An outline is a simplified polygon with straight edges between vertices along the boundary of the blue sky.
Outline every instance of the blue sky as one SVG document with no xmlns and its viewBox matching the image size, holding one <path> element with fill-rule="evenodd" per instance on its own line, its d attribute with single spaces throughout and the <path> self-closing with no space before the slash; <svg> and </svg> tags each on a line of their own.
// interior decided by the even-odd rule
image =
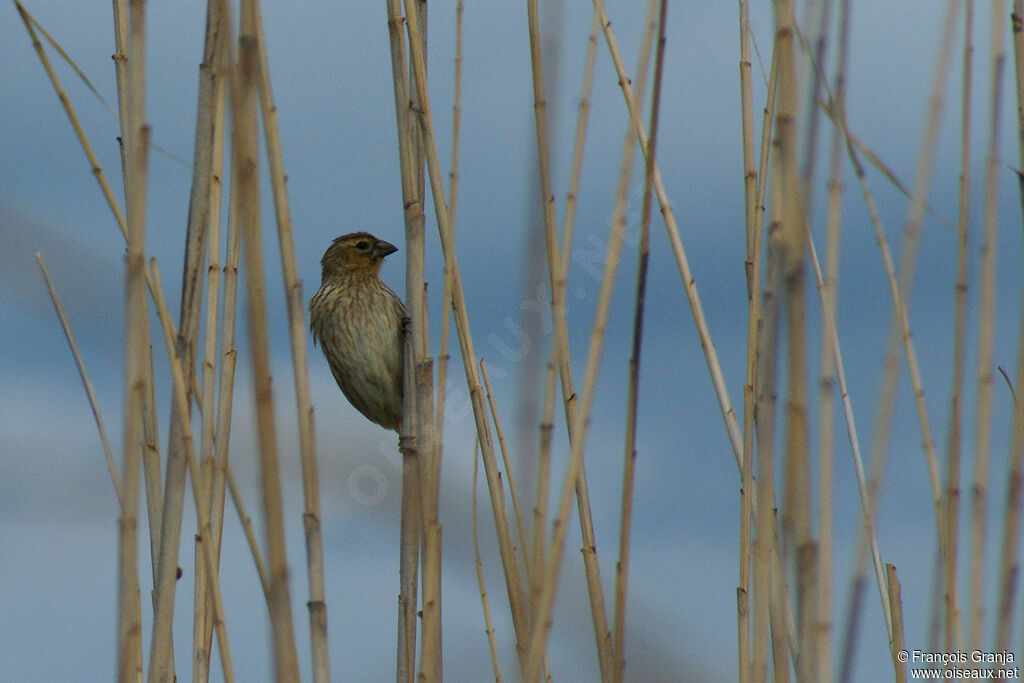
<svg viewBox="0 0 1024 683">
<path fill-rule="evenodd" d="M 121 363 L 121 238 L 12 5 L 0 10 L 0 88 L 8 95 L 0 116 L 0 393 L 0 654 L 13 680 L 105 679 L 114 672 L 116 506 L 90 412 L 32 256 L 42 252 L 69 315 L 111 435 L 119 434 Z M 737 583 L 739 480 L 664 228 L 654 222 L 643 363 L 627 645 L 627 677 L 636 680 L 726 680 L 735 676 L 735 587 Z M 318 259 L 332 237 L 360 228 L 402 245 L 401 203 L 383 3 L 267 2 L 263 14 L 287 171 L 299 269 L 307 299 L 318 284 Z M 466 4 L 457 246 L 477 354 L 486 357 L 506 430 L 520 455 L 533 454 L 537 427 L 516 427 L 520 382 L 546 353 L 545 296 L 529 289 L 522 274 L 545 257 L 535 211 L 532 108 L 525 5 L 504 1 Z M 722 0 L 670 5 L 658 159 L 735 407 L 741 402 L 746 326 L 736 4 Z M 317 421 L 333 679 L 341 681 L 388 678 L 393 666 L 397 564 L 398 459 L 391 435 L 362 419 L 345 403 L 317 350 L 310 350 L 310 370 Z M 850 129 L 908 185 L 912 181 L 942 17 L 934 2 L 854 2 L 848 103 Z M 459 361 L 453 356 L 441 502 L 445 544 L 445 673 L 448 680 L 478 680 L 490 671 L 470 548 L 472 433 Z M 579 383 L 598 289 L 591 257 L 607 239 L 626 115 L 606 47 L 600 43 L 568 288 L 570 336 Z M 908 647 L 925 647 L 934 528 L 916 415 L 903 381 L 879 517 L 881 555 L 901 571 Z M 839 329 L 862 446 L 867 452 L 888 321 L 888 295 L 868 216 L 849 167 L 845 167 Z M 613 592 L 635 242 L 626 238 L 586 452 L 605 595 Z M 149 3 L 148 112 L 155 144 L 189 162 L 204 11 L 201 3 Z M 939 220 L 926 219 L 910 314 L 935 438 L 944 444 L 950 376 L 955 232 Z M 1008 61 L 1000 138 L 1000 231 L 995 361 L 1012 376 L 1016 368 L 1021 242 L 1012 101 L 1012 64 Z M 238 680 L 269 680 L 269 631 L 254 572 L 233 511 L 228 511 L 222 575 L 228 625 Z M 300 485 L 287 338 L 280 323 L 270 333 L 300 661 L 308 660 Z M 590 8 L 573 0 L 562 8 L 558 79 L 550 87 L 556 203 L 562 216 Z M 27 6 L 114 105 L 110 8 L 42 0 Z M 160 262 L 165 287 L 177 289 L 191 176 L 188 166 L 157 152 L 151 156 L 147 251 Z M 576 528 L 570 531 L 550 651 L 556 680 L 597 679 Z M 454 4 L 437 0 L 430 7 L 430 86 L 443 168 L 449 165 Z M 983 159 L 988 105 L 987 4 L 977 8 L 973 115 L 971 275 L 978 273 Z M 841 440 L 836 449 L 835 611 L 840 624 L 860 513 L 848 448 Z M 61 63 L 57 70 L 115 190 L 120 186 L 116 120 Z M 240 363 L 231 456 L 255 519 L 258 483 L 248 363 Z M 949 96 L 928 202 L 945 220 L 955 220 L 959 148 L 956 95 Z M 490 514 L 481 480 L 479 517 L 486 577 L 504 672 L 514 678 L 514 652 Z M 992 449 L 992 523 L 1000 520 L 1012 405 L 1004 385 L 996 384 Z M 867 598 L 857 679 L 886 677 L 890 668 L 877 597 Z M 908 202 L 874 169 L 869 177 L 892 248 L 897 249 Z M 177 608 L 179 675 L 188 676 L 192 549 L 183 546 Z M 608 9 L 627 65 L 636 62 L 643 14 L 635 4 L 613 2 Z M 269 199 L 263 205 L 270 317 L 285 321 Z M 436 350 L 442 270 L 435 232 L 429 232 L 428 271 Z M 970 290 L 967 421 L 973 423 L 977 288 Z M 751 22 L 762 56 L 770 50 L 771 18 L 768 3 L 753 3 Z M 404 249 L 386 261 L 383 279 L 402 292 Z M 818 368 L 820 317 L 813 297 L 807 358 Z M 162 421 L 168 414 L 169 378 L 164 363 L 157 368 Z M 629 231 L 638 224 L 641 182 L 635 174 L 630 196 Z M 764 87 L 754 64 L 755 118 L 759 126 Z M 988 563 L 995 562 L 998 526 L 992 526 Z M 815 235 L 823 240 L 821 206 L 813 214 Z M 959 55 L 949 75 L 954 94 L 959 83 Z"/>
</svg>

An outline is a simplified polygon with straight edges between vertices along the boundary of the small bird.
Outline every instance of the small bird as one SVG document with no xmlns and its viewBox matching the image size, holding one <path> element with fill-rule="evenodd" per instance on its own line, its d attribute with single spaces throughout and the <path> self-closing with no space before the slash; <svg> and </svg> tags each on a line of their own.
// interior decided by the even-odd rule
<svg viewBox="0 0 1024 683">
<path fill-rule="evenodd" d="M 398 296 L 380 280 L 379 274 L 383 259 L 398 250 L 395 246 L 366 232 L 355 232 L 335 238 L 321 259 L 322 279 L 320 287 L 310 300 L 310 327 L 315 343 L 319 343 L 338 385 L 348 400 L 364 417 L 385 428 L 399 431 L 403 409 L 403 344 L 406 310 Z"/>
</svg>

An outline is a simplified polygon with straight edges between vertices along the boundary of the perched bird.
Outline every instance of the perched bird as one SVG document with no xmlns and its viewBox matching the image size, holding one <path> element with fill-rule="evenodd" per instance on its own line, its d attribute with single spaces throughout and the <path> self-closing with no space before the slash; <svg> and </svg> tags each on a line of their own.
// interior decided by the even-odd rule
<svg viewBox="0 0 1024 683">
<path fill-rule="evenodd" d="M 405 308 L 398 296 L 379 279 L 383 258 L 396 251 L 396 247 L 365 232 L 355 232 L 335 238 L 321 259 L 322 279 L 320 287 L 309 302 L 311 330 L 315 343 L 319 343 L 340 388 L 351 404 L 364 416 L 382 427 L 399 431 L 403 405 L 403 345 Z"/>
</svg>

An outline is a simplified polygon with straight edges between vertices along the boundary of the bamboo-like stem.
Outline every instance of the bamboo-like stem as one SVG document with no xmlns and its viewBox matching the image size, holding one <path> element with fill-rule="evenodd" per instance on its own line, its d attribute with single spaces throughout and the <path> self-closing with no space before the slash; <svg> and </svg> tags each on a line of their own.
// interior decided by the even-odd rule
<svg viewBox="0 0 1024 683">
<path fill-rule="evenodd" d="M 472 497 L 472 530 L 476 577 L 480 593 L 485 625 L 485 629 L 495 682 L 500 683 L 502 679 L 494 634 L 494 630 L 490 615 L 490 610 L 485 587 L 479 548 L 477 509 L 477 495 L 478 445 L 475 441 L 474 446 Z"/>
<path fill-rule="evenodd" d="M 442 600 L 441 596 L 442 530 L 439 518 L 440 442 L 435 436 L 433 365 L 430 353 L 428 314 L 424 269 L 425 235 L 422 207 L 425 195 L 424 178 L 425 143 L 422 122 L 416 113 L 422 110 L 418 78 L 426 78 L 425 71 L 420 75 L 410 63 L 412 77 L 409 101 L 409 116 L 406 121 L 411 142 L 412 188 L 420 219 L 407 226 L 407 268 L 406 272 L 407 306 L 411 312 L 412 363 L 407 370 L 414 372 L 413 397 L 415 404 L 414 432 L 421 461 L 419 470 L 421 494 L 422 544 L 422 644 L 418 675 L 419 680 L 440 682 L 442 678 Z M 427 51 L 427 0 L 416 0 L 415 7 L 416 22 L 419 27 L 422 53 Z"/>
<path fill-rule="evenodd" d="M 494 514 L 500 553 L 508 591 L 510 609 L 518 643 L 522 646 L 528 641 L 528 625 L 525 615 L 521 581 L 516 565 L 506 512 L 490 434 L 481 386 L 475 364 L 475 356 L 455 250 L 452 229 L 443 190 L 430 104 L 426 86 L 425 58 L 418 21 L 411 0 L 405 0 L 406 20 L 412 64 L 421 107 L 421 119 L 426 147 L 426 160 L 434 207 L 444 255 L 452 280 L 452 303 L 463 363 L 468 385 Z M 520 649 L 520 661 L 524 654 Z"/>
<path fill-rule="evenodd" d="M 411 683 L 416 673 L 417 600 L 418 586 L 419 554 L 423 529 L 422 516 L 422 488 L 421 460 L 415 437 L 416 413 L 413 343 L 410 332 L 407 328 L 403 345 L 403 412 L 399 450 L 402 456 L 402 495 L 400 529 L 400 564 L 399 573 L 400 583 L 396 675 L 397 683 Z"/>
<path fill-rule="evenodd" d="M 566 283 L 566 277 L 574 224 L 585 139 L 590 107 L 590 103 L 597 44 L 597 34 L 600 28 L 599 17 L 595 10 L 590 31 L 588 37 L 580 99 L 579 100 L 569 183 L 564 206 L 562 229 L 562 242 L 560 252 L 560 267 L 553 284 L 560 290 L 560 300 L 564 302 Z"/>
<path fill-rule="evenodd" d="M 121 506 L 122 492 L 112 451 L 106 432 L 93 386 L 88 377 L 84 364 L 69 323 L 54 286 L 47 270 L 41 253 L 36 252 L 35 257 L 43 277 L 49 295 L 71 351 L 91 408 L 95 420 L 109 473 L 119 507 Z"/>
<path fill-rule="evenodd" d="M 416 442 L 415 397 L 413 376 L 416 360 L 416 352 L 413 346 L 420 337 L 420 315 L 424 309 L 414 307 L 422 303 L 419 284 L 413 289 L 412 283 L 417 273 L 422 283 L 422 267 L 424 222 L 421 185 L 417 180 L 414 158 L 418 158 L 415 142 L 418 137 L 413 129 L 404 39 L 402 33 L 402 11 L 398 0 L 388 0 L 387 11 L 401 179 L 407 251 L 406 288 L 407 308 L 412 314 L 406 331 L 404 360 L 403 423 L 401 428 L 402 474 L 402 494 L 400 532 L 399 606 L 396 663 L 396 682 L 410 683 L 415 675 L 417 589 L 423 505 L 421 491 L 422 480 L 419 452 Z M 412 317 L 416 318 L 416 332 L 412 331 Z"/>
<path fill-rule="evenodd" d="M 458 180 L 458 147 L 460 138 L 462 62 L 462 22 L 464 7 L 464 0 L 457 0 L 456 7 L 455 49 L 453 83 L 452 132 L 451 167 L 449 173 L 449 213 L 453 226 L 455 221 Z M 449 359 L 448 346 L 450 331 L 450 319 L 451 281 L 445 264 L 441 311 L 440 339 L 437 363 L 435 424 L 435 437 L 439 448 L 442 443 L 447 377 L 447 368 Z"/>
<path fill-rule="evenodd" d="M 416 597 L 416 561 L 421 531 L 423 535 L 423 645 L 420 664 L 420 677 L 429 680 L 441 680 L 441 529 L 438 518 L 439 443 L 434 436 L 433 372 L 430 360 L 424 275 L 423 154 L 423 132 L 417 112 L 420 108 L 419 87 L 410 88 L 400 27 L 401 10 L 396 1 L 388 4 L 393 78 L 406 234 L 407 261 L 406 276 L 406 303 L 410 316 L 406 354 L 405 412 L 408 418 L 403 426 L 403 482 L 400 599 L 398 681 L 410 680 L 415 671 Z M 426 5 L 421 2 L 406 11 L 416 13 L 417 26 L 426 23 Z M 421 76 L 413 68 L 413 87 Z"/>
<path fill-rule="evenodd" d="M 128 134 L 125 144 L 127 255 L 125 263 L 125 349 L 124 366 L 122 466 L 118 547 L 118 680 L 125 683 L 139 679 L 142 674 L 141 622 L 137 568 L 137 524 L 139 457 L 139 434 L 146 383 L 143 348 L 148 342 L 144 276 L 145 211 L 148 163 L 148 127 L 145 121 L 144 57 L 145 45 L 145 5 L 137 0 L 130 5 L 130 24 L 125 27 L 127 39 L 123 45 L 128 50 L 126 91 L 121 92 L 128 118 L 123 123 Z M 124 8 L 115 3 L 115 13 L 127 18 Z"/>
<path fill-rule="evenodd" d="M 901 590 L 895 566 L 887 562 L 886 572 L 890 610 L 890 620 L 893 625 L 893 634 L 891 652 L 894 668 L 894 680 L 898 683 L 906 683 L 906 665 L 900 658 L 900 652 L 904 650 L 903 623 Z"/>
<path fill-rule="evenodd" d="M 535 579 L 530 585 L 530 614 L 537 612 L 541 590 L 541 579 L 545 562 L 545 528 L 547 523 L 550 485 L 551 455 L 551 445 L 553 434 L 553 416 L 555 396 L 555 383 L 556 375 L 554 355 L 555 351 L 553 346 L 546 369 L 545 390 L 543 408 L 539 430 L 538 461 L 536 479 L 537 488 L 533 510 L 532 549 L 529 556 L 532 567 L 530 573 Z"/>
<path fill-rule="evenodd" d="M 60 84 L 60 80 L 54 71 L 33 26 L 35 20 L 22 3 L 18 0 L 14 0 L 14 6 L 25 25 L 25 30 L 29 32 L 29 36 L 43 66 L 63 109 L 68 118 L 89 163 L 90 168 L 103 194 L 103 198 L 117 221 L 123 238 L 128 239 L 128 227 L 124 216 L 111 188 L 95 155 L 75 112 L 67 93 Z"/>
<path fill-rule="evenodd" d="M 532 569 L 529 556 L 527 554 L 527 538 L 522 514 L 520 509 L 518 492 L 508 454 L 506 442 L 493 396 L 485 361 L 481 358 L 479 363 L 480 373 L 495 429 L 513 507 L 513 513 L 518 534 L 524 574 L 528 580 L 528 585 L 532 586 L 535 579 L 532 575 Z"/>
<path fill-rule="evenodd" d="M 746 256 L 744 264 L 747 280 L 748 336 L 746 371 L 743 400 L 743 449 L 741 460 L 739 572 L 737 590 L 737 670 L 739 683 L 750 683 L 750 561 L 750 535 L 753 445 L 752 440 L 752 411 L 754 391 L 754 368 L 757 319 L 759 315 L 759 249 L 755 249 L 755 234 L 759 233 L 759 227 L 755 222 L 755 202 L 758 176 L 754 164 L 753 105 L 751 78 L 749 8 L 747 0 L 738 0 L 740 48 L 739 68 L 742 151 L 743 155 Z"/>
<path fill-rule="evenodd" d="M 772 394 L 762 395 L 762 380 L 774 381 L 774 361 L 767 366 L 758 360 L 764 357 L 761 338 L 774 340 L 773 336 L 762 331 L 762 299 L 761 276 L 764 205 L 770 144 L 772 134 L 778 77 L 777 56 L 773 51 L 767 86 L 767 99 L 762 115 L 761 139 L 757 171 L 753 169 L 752 131 L 750 141 L 743 144 L 751 150 L 745 152 L 744 177 L 754 184 L 752 197 L 746 192 L 744 198 L 752 203 L 746 207 L 748 253 L 746 262 L 748 309 L 747 324 L 746 372 L 743 401 L 743 428 L 740 472 L 741 478 L 741 577 L 747 569 L 747 588 L 739 602 L 739 611 L 750 611 L 749 566 L 754 559 L 754 615 L 752 649 L 749 655 L 739 654 L 749 658 L 748 664 L 739 671 L 741 680 L 764 680 L 767 673 L 767 651 L 769 620 L 771 575 L 769 560 L 771 549 L 766 540 L 774 536 L 769 527 L 755 524 L 758 513 L 757 500 L 754 476 L 754 438 L 761 439 L 759 426 L 766 406 L 771 416 L 774 407 L 763 402 Z M 766 303 L 773 302 L 775 289 L 774 284 L 765 291 Z M 755 539 L 750 540 L 750 524 L 755 525 Z M 740 634 L 739 642 L 751 641 L 751 637 Z M 761 457 L 759 453 L 757 467 L 762 468 Z M 774 501 L 774 493 L 770 493 L 769 502 Z M 765 489 L 774 490 L 772 484 Z"/>
<path fill-rule="evenodd" d="M 217 636 L 222 665 L 222 671 L 225 681 L 233 681 L 233 670 L 227 638 L 217 567 L 214 561 L 214 554 L 208 541 L 210 533 L 209 501 L 201 481 L 199 464 L 196 459 L 190 425 L 186 422 L 183 426 L 182 440 L 183 456 L 193 485 L 192 489 L 199 529 L 197 548 L 201 551 L 200 556 L 206 567 L 207 583 L 213 609 L 213 626 Z M 179 409 L 187 409 L 187 381 L 180 360 L 174 351 L 176 337 L 168 310 L 163 304 L 164 298 L 155 259 L 150 262 L 151 278 L 158 296 L 157 310 L 163 333 L 173 380 L 172 399 Z M 159 669 L 150 668 L 150 680 L 159 675 Z"/>
<path fill-rule="evenodd" d="M 798 277 L 799 256 L 790 233 L 794 212 L 799 211 L 800 198 L 795 170 L 794 127 L 795 88 L 792 58 L 792 5 L 776 2 L 772 68 L 776 76 L 777 93 L 773 101 L 774 111 L 771 198 L 762 324 L 764 333 L 759 341 L 757 361 L 761 371 L 755 382 L 758 392 L 755 416 L 758 456 L 754 559 L 758 583 L 771 591 L 755 600 L 756 630 L 765 632 L 770 624 L 771 658 L 775 681 L 789 681 L 789 652 L 797 653 L 803 629 L 797 632 L 789 626 L 787 608 L 790 604 L 783 561 L 790 559 L 779 550 L 780 536 L 775 517 L 774 451 L 776 403 L 775 389 L 778 340 L 783 328 L 783 306 L 789 311 L 794 279 Z M 792 528 L 785 527 L 794 517 L 787 510 L 794 506 L 792 468 L 790 452 L 794 451 L 792 421 L 788 413 L 785 425 L 785 491 L 781 540 L 788 540 L 787 549 L 792 545 Z M 754 680 L 762 680 L 765 675 L 763 655 L 757 654 L 759 661 L 753 672 Z M 793 656 L 798 676 L 802 675 L 801 661 Z M 755 651 L 762 652 L 766 638 L 763 634 Z M 793 377 L 790 373 L 790 401 L 793 397 Z M 803 603 L 798 601 L 798 609 L 803 613 Z M 797 571 L 798 582 L 804 573 Z"/>
<path fill-rule="evenodd" d="M 327 609 L 325 601 L 322 536 L 320 522 L 320 502 L 313 408 L 310 396 L 302 287 L 297 270 L 293 235 L 282 152 L 262 22 L 258 0 L 245 0 L 243 10 L 251 4 L 252 29 L 256 37 L 258 68 L 255 74 L 260 101 L 271 188 L 273 198 L 286 303 L 296 405 L 304 502 L 303 520 L 307 554 L 308 602 L 313 680 L 322 683 L 329 681 L 329 662 L 327 642 Z"/>
<path fill-rule="evenodd" d="M 873 510 L 870 505 L 861 452 L 855 424 L 852 406 L 848 392 L 844 367 L 837 332 L 834 300 L 826 296 L 826 285 L 810 233 L 808 229 L 807 236 L 810 254 L 818 288 L 825 330 L 823 344 L 829 351 L 837 381 L 853 458 L 864 518 L 863 522 L 876 568 L 881 566 L 880 556 L 875 529 Z M 884 583 L 879 583 L 879 587 L 883 608 L 891 612 Z M 883 576 L 879 572 L 876 577 Z"/>
<path fill-rule="evenodd" d="M 839 367 L 841 400 L 845 409 L 850 403 L 838 350 L 838 337 L 834 312 L 838 295 L 839 259 L 839 246 L 842 218 L 842 182 L 843 136 L 842 126 L 833 124 L 829 155 L 830 162 L 826 214 L 825 272 L 822 278 L 812 239 L 809 245 L 823 311 L 821 348 L 829 348 L 832 338 L 837 340 L 834 354 L 822 353 L 818 439 L 819 449 L 818 505 L 819 565 L 816 630 L 814 640 L 817 662 L 816 680 L 833 681 L 832 634 L 832 605 L 833 496 L 834 408 L 836 374 Z M 846 72 L 849 49 L 850 0 L 842 0 L 838 22 L 838 52 L 834 75 L 830 109 L 836 112 L 840 121 L 845 121 Z M 853 449 L 859 459 L 859 445 L 853 425 L 852 409 L 848 409 L 847 425 Z"/>
<path fill-rule="evenodd" d="M 1024 487 L 1024 464 L 1022 456 L 1024 452 L 1024 402 L 1015 403 L 1006 489 L 1006 512 L 1004 524 L 1000 570 L 1000 591 L 998 601 L 996 640 L 996 648 L 1008 648 L 1012 629 L 1011 621 L 1016 603 L 1020 566 L 1017 556 L 1021 516 L 1022 494 Z M 1024 308 L 1022 308 L 1019 326 L 1018 365 L 1016 376 L 1016 386 L 1024 386 Z"/>
<path fill-rule="evenodd" d="M 203 188 L 193 187 L 195 202 L 202 202 L 204 206 L 189 205 L 197 213 L 195 220 L 206 223 L 199 233 L 205 235 L 207 257 L 203 358 L 201 372 L 201 402 L 202 406 L 200 444 L 200 481 L 195 485 L 203 487 L 212 500 L 213 494 L 215 408 L 214 410 L 217 317 L 219 290 L 219 231 L 225 95 L 224 79 L 225 49 L 228 40 L 229 24 L 226 8 L 221 2 L 210 1 L 207 6 L 206 31 L 202 61 L 200 67 L 194 157 L 197 170 L 202 169 Z M 206 588 L 205 562 L 195 562 L 193 626 L 193 681 L 201 683 L 209 679 L 213 615 L 210 597 Z M 212 527 L 222 525 L 211 522 L 211 531 L 195 538 L 197 558 L 203 552 L 211 552 L 219 564 L 220 536 Z M 210 545 L 209 550 L 199 549 L 200 538 Z M 208 515 L 217 515 L 216 509 L 209 509 Z"/>
<path fill-rule="evenodd" d="M 651 184 L 660 109 L 660 99 L 664 64 L 665 30 L 667 0 L 661 0 L 659 7 L 658 30 L 650 120 L 650 135 L 646 157 L 635 296 L 632 346 L 629 365 L 621 505 L 618 561 L 616 567 L 615 603 L 613 635 L 613 651 L 614 663 L 613 680 L 621 683 L 624 677 L 626 604 L 635 467 L 637 454 L 636 444 L 638 391 L 649 250 L 649 232 L 651 216 Z"/>
<path fill-rule="evenodd" d="M 953 385 L 950 392 L 950 402 L 945 499 L 945 515 L 947 551 L 943 568 L 945 578 L 944 609 L 945 636 L 944 641 L 946 651 L 962 650 L 963 646 L 958 593 L 957 564 L 959 541 L 959 527 L 962 432 L 962 412 L 965 350 L 967 287 L 969 185 L 970 181 L 970 138 L 973 38 L 973 0 L 964 2 L 964 46 L 962 62 L 960 165 L 958 189 L 957 253 L 956 282 L 954 294 L 953 365 Z"/>
<path fill-rule="evenodd" d="M 765 280 L 762 288 L 758 327 L 756 332 L 755 379 L 746 386 L 757 388 L 751 416 L 757 441 L 756 486 L 756 500 L 750 501 L 754 512 L 754 535 L 752 547 L 754 596 L 753 613 L 753 644 L 750 679 L 755 683 L 767 681 L 769 641 L 770 636 L 782 637 L 785 632 L 774 629 L 774 593 L 772 571 L 773 547 L 776 543 L 774 461 L 775 394 L 776 355 L 774 351 L 778 336 L 778 293 L 780 289 L 780 269 L 778 265 L 778 221 L 775 215 L 779 211 L 777 202 L 772 202 L 772 216 L 767 236 Z"/>
<path fill-rule="evenodd" d="M 230 493 L 252 556 L 257 573 L 266 602 L 270 606 L 270 579 L 260 552 L 258 539 L 250 517 L 246 509 L 231 466 L 227 465 L 225 471 L 226 486 Z"/>
<path fill-rule="evenodd" d="M 46 54 L 33 26 L 34 20 L 19 0 L 13 1 L 30 37 L 34 48 L 45 70 L 89 162 L 91 170 L 99 185 L 105 199 L 118 224 L 123 237 L 127 238 L 127 227 L 126 220 L 115 198 L 112 190 L 95 155 L 69 99 Z"/>
<path fill-rule="evenodd" d="M 264 519 L 270 582 L 270 612 L 275 676 L 277 680 L 298 680 L 298 671 L 287 572 L 280 478 L 269 367 L 262 251 L 259 218 L 259 200 L 256 104 L 259 50 L 251 6 L 243 6 L 239 40 L 239 64 L 232 83 L 232 163 L 238 168 L 234 180 L 239 183 L 239 224 L 243 237 L 248 298 L 248 318 L 254 390 L 257 416 Z"/>
<path fill-rule="evenodd" d="M 984 205 L 979 322 L 977 399 L 976 412 L 975 472 L 972 493 L 972 513 L 976 536 L 972 535 L 972 583 L 968 647 L 980 647 L 981 633 L 982 596 L 984 592 L 983 571 L 987 531 L 986 525 L 988 466 L 991 431 L 992 392 L 995 369 L 993 363 L 993 349 L 995 326 L 996 268 L 998 226 L 998 190 L 999 140 L 1005 55 L 1003 35 L 1005 6 L 1001 0 L 991 3 L 991 90 L 988 146 L 984 174 Z M 1000 607 L 997 617 L 997 642 L 1008 646 L 1011 612 L 1015 594 L 1017 555 L 1016 523 L 1019 517 L 1019 491 L 1014 491 L 1014 469 L 1018 470 L 1016 486 L 1019 490 L 1020 454 L 1011 451 L 1010 470 L 1008 474 L 1007 507 L 1000 585 Z"/>
<path fill-rule="evenodd" d="M 1006 509 L 1003 533 L 1000 569 L 1000 592 L 998 600 L 996 648 L 1008 648 L 1012 629 L 1011 621 L 1016 603 L 1017 586 L 1020 567 L 1018 554 L 1022 498 L 1024 487 L 1024 401 L 1015 401 L 1006 490 Z M 1016 381 L 1016 387 L 1024 386 L 1024 303 L 1022 303 L 1019 324 L 1018 351 Z"/>
<path fill-rule="evenodd" d="M 772 202 L 781 206 L 779 239 L 786 315 L 787 393 L 784 441 L 784 494 L 781 515 L 781 532 L 784 557 L 790 556 L 790 563 L 797 564 L 797 555 L 817 554 L 810 526 L 809 446 L 808 442 L 805 352 L 805 273 L 804 206 L 797 155 L 797 87 L 793 50 L 794 21 L 792 0 L 775 0 L 776 38 L 773 51 L 778 53 L 779 83 L 773 150 Z M 798 656 L 796 663 L 797 680 L 811 680 L 817 667 L 814 660 L 813 627 L 816 621 L 816 562 L 811 562 L 809 571 L 797 570 L 796 578 Z"/>
<path fill-rule="evenodd" d="M 745 448 L 748 454 L 753 452 L 753 438 L 757 440 L 757 482 L 750 489 L 750 504 L 755 532 L 752 548 L 754 571 L 754 626 L 751 680 L 764 681 L 768 672 L 768 644 L 770 639 L 775 680 L 788 680 L 789 664 L 786 653 L 797 654 L 797 635 L 781 561 L 775 513 L 774 456 L 776 349 L 780 324 L 779 301 L 784 283 L 783 221 L 779 183 L 773 182 L 773 197 L 769 229 L 765 283 L 757 301 L 750 301 L 748 316 L 747 384 L 745 390 Z M 782 50 L 773 48 L 768 87 L 768 99 L 763 116 L 762 136 L 754 217 L 752 284 L 756 295 L 760 279 L 761 228 L 769 157 L 769 141 L 773 139 Z M 741 465 L 741 476 L 753 481 L 753 463 Z"/>
<path fill-rule="evenodd" d="M 269 582 L 256 539 L 228 463 L 228 447 L 230 436 L 237 350 L 235 346 L 238 273 L 240 249 L 239 209 L 241 199 L 237 179 L 238 168 L 232 168 L 232 181 L 230 187 L 226 238 L 220 325 L 220 367 L 218 385 L 214 472 L 211 491 L 211 515 L 214 548 L 219 552 L 223 526 L 223 513 L 226 494 L 225 489 L 230 488 L 231 496 L 253 555 L 255 565 L 269 606 Z M 235 62 L 232 56 L 225 65 L 226 73 L 230 78 L 230 66 Z M 233 52 L 230 42 L 225 47 L 227 54 Z"/>
<path fill-rule="evenodd" d="M 985 584 L 984 567 L 988 529 L 987 521 L 989 452 L 991 433 L 992 390 L 994 381 L 993 348 L 994 341 L 998 220 L 998 144 L 1005 55 L 1003 45 L 1004 2 L 995 0 L 991 4 L 991 28 L 990 41 L 992 72 L 988 147 L 984 175 L 984 202 L 983 235 L 981 247 L 980 306 L 978 322 L 978 336 L 976 422 L 974 453 L 975 465 L 972 488 L 971 581 L 969 607 L 968 648 L 975 649 L 980 647 Z M 1005 629 L 1009 629 L 1008 614 L 1005 619 Z M 1012 590 L 1005 583 L 1002 590 Z M 999 621 L 1002 628 L 1004 619 L 1000 616 Z"/>
</svg>

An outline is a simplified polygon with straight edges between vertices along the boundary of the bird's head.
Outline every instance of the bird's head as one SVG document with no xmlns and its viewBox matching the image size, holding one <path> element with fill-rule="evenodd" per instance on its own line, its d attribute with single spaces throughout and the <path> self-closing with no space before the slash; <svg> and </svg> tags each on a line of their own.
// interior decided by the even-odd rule
<svg viewBox="0 0 1024 683">
<path fill-rule="evenodd" d="M 397 251 L 396 247 L 390 243 L 379 239 L 366 232 L 354 232 L 335 238 L 321 259 L 323 279 L 332 275 L 363 272 L 378 275 L 383 258 Z"/>
</svg>

